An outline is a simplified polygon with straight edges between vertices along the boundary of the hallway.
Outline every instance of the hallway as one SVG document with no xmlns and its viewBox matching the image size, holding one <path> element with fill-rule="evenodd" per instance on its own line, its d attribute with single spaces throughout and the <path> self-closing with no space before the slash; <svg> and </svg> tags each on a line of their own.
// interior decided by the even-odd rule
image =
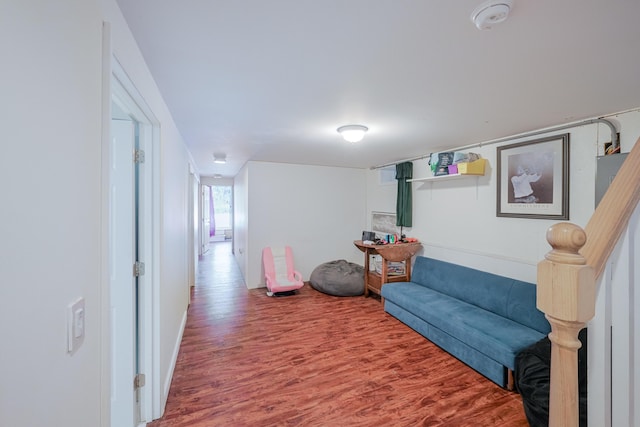
<svg viewBox="0 0 640 427">
<path fill-rule="evenodd" d="M 235 259 L 232 253 L 232 240 L 224 241 L 213 241 L 209 243 L 207 252 L 199 258 L 196 274 L 196 285 L 192 290 L 192 301 L 211 294 L 216 294 L 219 303 L 223 302 L 228 295 L 241 290 L 243 294 L 246 290 L 243 279 Z"/>
<path fill-rule="evenodd" d="M 295 296 L 275 298 L 266 297 L 265 288 L 247 290 L 232 253 L 230 241 L 213 244 L 199 262 L 196 283 L 164 417 L 152 423 L 149 427 L 273 426 L 528 426 L 519 395 L 500 388 L 384 312 L 378 299 L 359 297 L 334 297 L 317 292 L 307 284 Z"/>
</svg>

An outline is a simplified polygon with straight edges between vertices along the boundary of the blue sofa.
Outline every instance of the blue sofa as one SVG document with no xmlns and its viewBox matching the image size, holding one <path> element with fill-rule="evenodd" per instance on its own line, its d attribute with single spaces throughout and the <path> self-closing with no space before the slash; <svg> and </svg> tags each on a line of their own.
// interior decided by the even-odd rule
<svg viewBox="0 0 640 427">
<path fill-rule="evenodd" d="M 550 331 L 550 326 L 543 313 L 536 308 L 536 285 L 525 282 L 430 258 L 418 256 L 415 262 L 410 282 L 389 283 L 382 286 L 381 294 L 386 311 L 440 347 L 501 386 L 512 389 L 516 355 L 521 350 L 545 337 Z"/>
</svg>

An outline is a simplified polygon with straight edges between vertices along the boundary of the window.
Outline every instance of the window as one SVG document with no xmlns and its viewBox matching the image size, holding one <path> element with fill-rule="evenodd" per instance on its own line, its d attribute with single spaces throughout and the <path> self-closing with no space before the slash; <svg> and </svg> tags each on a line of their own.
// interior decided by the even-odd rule
<svg viewBox="0 0 640 427">
<path fill-rule="evenodd" d="M 396 169 L 395 165 L 390 165 L 392 166 L 387 166 L 379 169 L 379 181 L 380 185 L 396 184 L 395 175 L 396 177 Z"/>
</svg>

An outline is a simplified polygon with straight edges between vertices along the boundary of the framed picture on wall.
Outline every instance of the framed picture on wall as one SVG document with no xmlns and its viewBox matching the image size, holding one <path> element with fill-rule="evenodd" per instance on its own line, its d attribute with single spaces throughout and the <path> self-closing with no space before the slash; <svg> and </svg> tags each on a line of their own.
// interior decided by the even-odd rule
<svg viewBox="0 0 640 427">
<path fill-rule="evenodd" d="M 372 231 L 376 233 L 379 237 L 383 236 L 387 234 L 400 234 L 400 227 L 396 226 L 396 213 L 380 212 L 372 211 L 372 220 L 371 225 Z"/>
<path fill-rule="evenodd" d="M 508 217 L 565 220 L 569 220 L 569 133 L 560 135 L 497 147 L 497 217 Z"/>
</svg>

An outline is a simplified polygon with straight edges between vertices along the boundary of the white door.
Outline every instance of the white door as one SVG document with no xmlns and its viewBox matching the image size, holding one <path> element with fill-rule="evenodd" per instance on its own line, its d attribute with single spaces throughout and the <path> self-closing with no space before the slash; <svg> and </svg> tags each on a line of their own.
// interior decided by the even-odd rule
<svg viewBox="0 0 640 427">
<path fill-rule="evenodd" d="M 135 173 L 133 157 L 135 145 L 135 123 L 129 120 L 111 120 L 111 143 L 110 222 L 109 250 L 110 254 L 111 340 L 111 427 L 134 427 L 137 423 L 138 419 L 134 387 L 134 381 L 136 366 L 136 283 L 133 273 L 136 248 L 135 197 Z"/>
</svg>

